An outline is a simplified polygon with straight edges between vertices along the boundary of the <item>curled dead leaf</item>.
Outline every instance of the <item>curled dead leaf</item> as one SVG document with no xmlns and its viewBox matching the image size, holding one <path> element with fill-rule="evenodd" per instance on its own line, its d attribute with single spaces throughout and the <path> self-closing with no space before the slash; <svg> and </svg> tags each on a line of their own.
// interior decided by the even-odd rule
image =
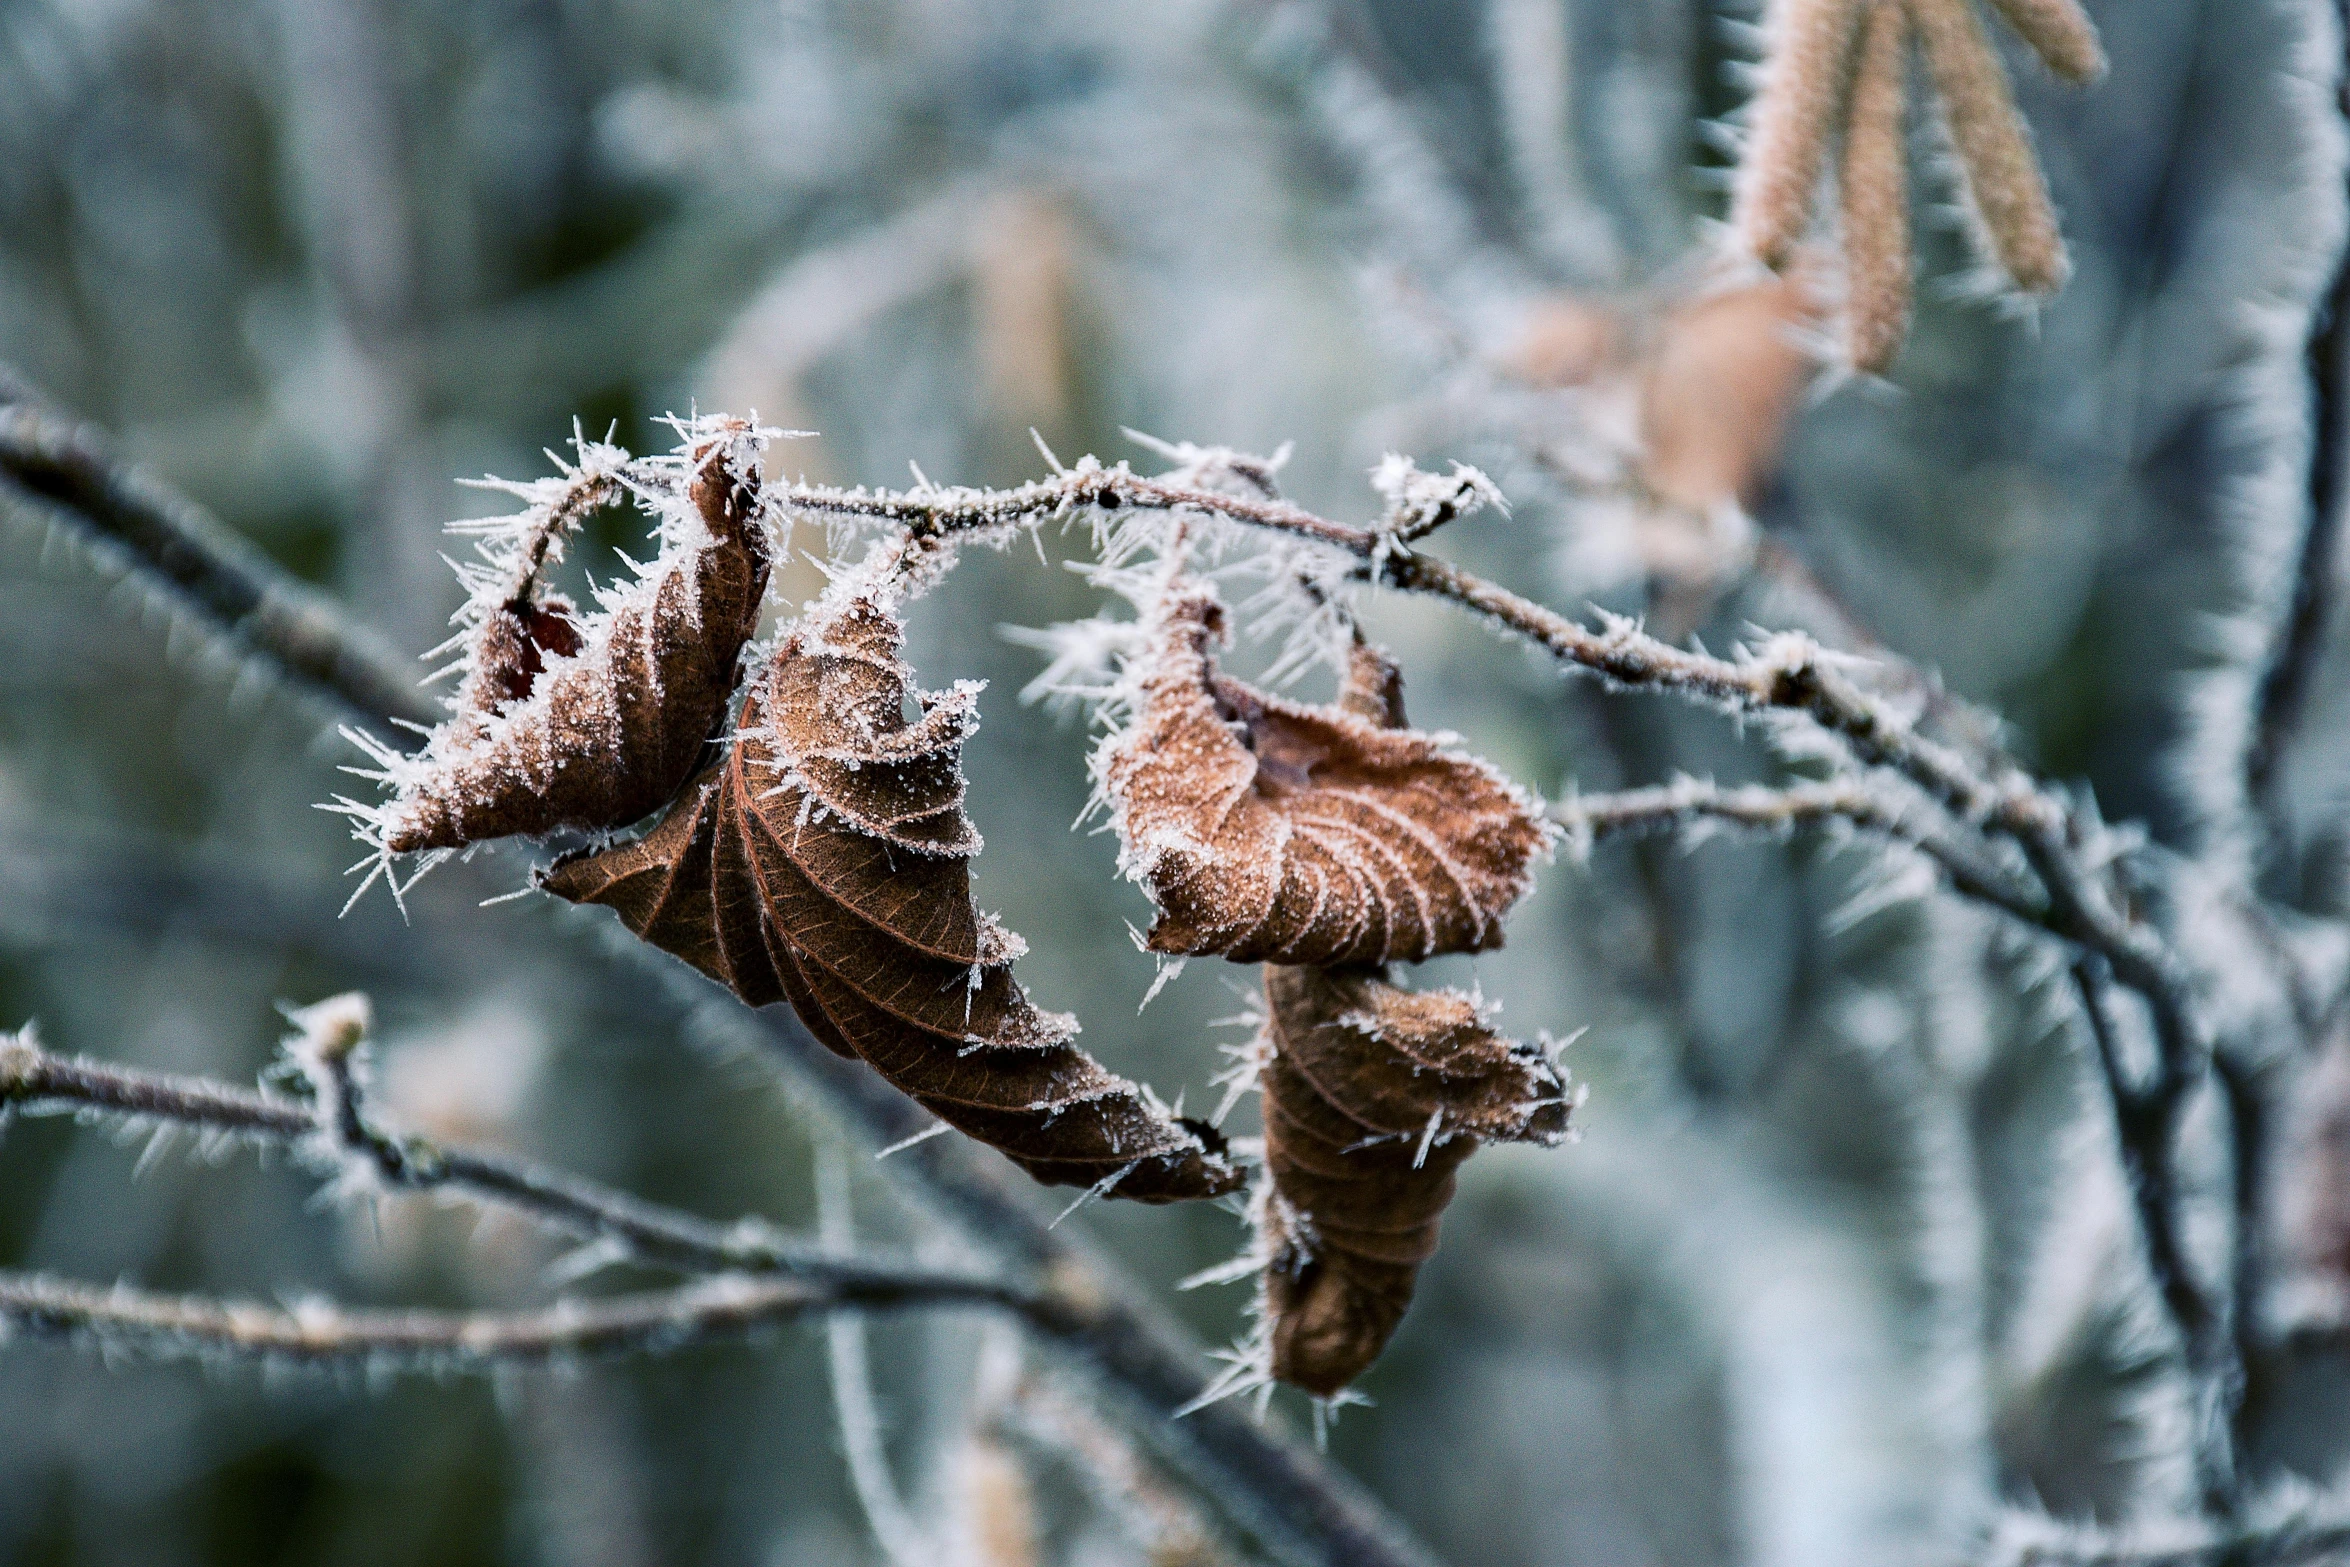
<svg viewBox="0 0 2350 1567">
<path fill-rule="evenodd" d="M 963 809 L 962 745 L 975 720 L 976 686 L 918 693 L 897 653 L 903 636 L 894 617 L 868 594 L 820 612 L 790 637 L 746 702 L 731 755 L 690 787 L 662 823 L 639 842 L 558 864 L 542 880 L 559 897 L 613 906 L 632 931 L 725 983 L 754 1006 L 786 998 L 817 1038 L 841 1055 L 866 1062 L 944 1121 L 1002 1151 L 1039 1180 L 1153 1203 L 1220 1195 L 1241 1185 L 1214 1129 L 1170 1115 L 1145 1088 L 1114 1075 L 1074 1044 L 1075 1019 L 1035 1008 L 1010 972 L 1023 944 L 973 904 L 968 865 L 981 843 Z"/>
<path fill-rule="evenodd" d="M 1222 630 L 1222 610 L 1209 591 L 1177 585 L 1161 600 L 1135 721 L 1105 746 L 1099 765 L 1128 875 L 1145 886 L 1159 912 L 1147 939 L 1153 951 L 1289 964 L 1372 963 L 1484 950 L 1501 944 L 1503 917 L 1530 887 L 1530 863 L 1548 841 L 1534 803 L 1493 768 L 1432 736 L 1401 728 L 1400 685 L 1382 655 L 1358 646 L 1346 696 L 1335 706 L 1315 707 L 1284 701 L 1218 673 L 1210 653 Z"/>
<path fill-rule="evenodd" d="M 1271 1376 L 1323 1397 L 1338 1393 L 1378 1357 L 1408 1308 L 1420 1266 L 1434 1250 L 1440 1217 L 1453 1195 L 1456 1170 L 1482 1141 L 1558 1142 L 1566 1136 L 1572 1100 L 1564 1078 L 1544 1050 L 1497 1035 L 1470 996 L 1456 990 L 1414 992 L 1397 988 L 1376 968 L 1324 969 L 1266 966 L 1268 1017 L 1259 1064 L 1268 1187 L 1260 1202 L 1261 1301 Z"/>
<path fill-rule="evenodd" d="M 712 422 L 673 465 L 582 466 L 554 498 L 512 519 L 520 535 L 495 563 L 505 569 L 478 577 L 453 711 L 414 758 L 378 753 L 393 798 L 361 815 L 361 832 L 388 854 L 412 853 L 561 828 L 607 829 L 642 818 L 674 798 L 720 723 L 764 595 L 770 564 L 750 428 L 738 422 Z M 567 532 L 596 508 L 633 492 L 661 516 L 664 548 L 658 558 L 589 615 L 543 587 L 538 575 Z"/>
<path fill-rule="evenodd" d="M 1790 420 L 1819 364 L 1803 339 L 1822 319 L 1814 283 L 1800 270 L 1790 275 L 1700 295 L 1674 308 L 1664 320 L 1640 374 L 1641 470 L 1647 489 L 1661 500 L 1697 513 L 1731 502 L 1748 503 L 1778 465 Z"/>
</svg>

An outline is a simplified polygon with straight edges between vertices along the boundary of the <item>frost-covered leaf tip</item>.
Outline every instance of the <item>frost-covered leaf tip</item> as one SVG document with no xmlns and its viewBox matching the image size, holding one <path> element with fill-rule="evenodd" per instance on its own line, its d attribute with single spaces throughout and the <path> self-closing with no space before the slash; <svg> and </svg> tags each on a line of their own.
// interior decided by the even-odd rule
<svg viewBox="0 0 2350 1567">
<path fill-rule="evenodd" d="M 496 838 L 568 828 L 602 830 L 643 818 L 673 798 L 719 725 L 765 592 L 772 557 L 757 475 L 758 432 L 740 420 L 706 419 L 681 426 L 687 438 L 671 457 L 637 460 L 615 447 L 582 442 L 579 462 L 557 478 L 504 487 L 527 501 L 522 513 L 458 529 L 479 535 L 479 563 L 459 567 L 470 596 L 461 610 L 451 714 L 413 757 L 370 745 L 392 797 L 376 807 L 349 806 L 361 837 L 385 856 L 449 849 Z M 597 609 L 585 614 L 541 580 L 571 531 L 600 507 L 632 499 L 657 520 L 657 556 L 599 594 Z"/>
</svg>

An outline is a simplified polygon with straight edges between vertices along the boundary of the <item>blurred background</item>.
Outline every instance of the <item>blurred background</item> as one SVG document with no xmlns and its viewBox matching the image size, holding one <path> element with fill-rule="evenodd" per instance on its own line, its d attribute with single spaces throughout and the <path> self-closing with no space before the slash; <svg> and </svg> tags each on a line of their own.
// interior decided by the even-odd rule
<svg viewBox="0 0 2350 1567">
<path fill-rule="evenodd" d="M 1386 450 L 1483 464 L 1514 503 L 1445 534 L 1444 549 L 1562 609 L 1597 604 L 1722 650 L 1760 624 L 1892 647 L 2008 717 L 2020 752 L 2181 851 L 2227 836 L 2222 789 L 2307 521 L 2314 313 L 2338 272 L 2344 171 L 2332 6 L 2283 0 L 2092 2 L 2114 69 L 2082 92 L 2009 55 L 2074 253 L 2070 287 L 2037 314 L 1981 297 L 1927 116 L 1914 120 L 1925 301 L 1890 383 L 1811 380 L 1793 341 L 1822 323 L 1768 287 L 1701 305 L 1754 15 L 1713 0 L 402 0 L 0 0 L 0 354 L 28 396 L 82 418 L 411 655 L 441 641 L 458 598 L 441 524 L 496 508 L 457 477 L 536 477 L 575 427 L 658 450 L 666 411 L 727 409 L 818 434 L 773 449 L 776 469 L 837 482 L 1017 482 L 1080 452 L 1150 461 L 1121 430 L 1264 451 L 1294 440 L 1287 492 L 1332 516 L 1374 516 L 1366 472 Z M 1954 1560 L 2003 1501 L 2113 1520 L 2163 1511 L 2190 1495 L 2171 1383 L 2060 971 L 1875 848 L 1807 833 L 1786 841 L 1634 842 L 1549 867 L 1502 951 L 1428 976 L 1480 984 L 1516 1033 L 1588 1031 L 1566 1058 L 1592 1089 L 1579 1145 L 1478 1156 L 1402 1333 L 1329 1437 L 1332 1453 L 1457 1563 L 1872 1563 Z M 382 1020 L 382 1110 L 401 1125 L 535 1154 L 703 1213 L 809 1224 L 822 1137 L 769 1070 L 617 991 L 578 928 L 602 915 L 480 899 L 522 884 L 530 857 L 508 849 L 337 917 L 356 850 L 320 803 L 355 757 L 310 708 L 114 579 L 38 508 L 0 501 L 0 1028 L 35 1022 L 52 1049 L 249 1081 L 284 1030 L 275 1006 L 364 987 Z M 817 1331 L 755 1345 L 501 1383 L 347 1382 L 121 1364 L 53 1345 L 0 1348 L 0 1563 L 800 1563 L 884 1561 L 848 1484 Z M 1127 939 L 1149 910 L 1086 831 L 1083 722 L 1017 700 L 1041 660 L 1001 632 L 1091 614 L 1085 584 L 1022 553 L 977 554 L 913 613 L 911 656 L 928 683 L 990 682 L 970 762 L 980 898 L 1031 943 L 1021 977 L 1114 1068 L 1209 1104 L 1246 972 L 1197 962 L 1139 1014 L 1154 968 Z M 162 1155 L 62 1120 L 17 1118 L 0 1139 L 0 1259 L 86 1279 L 258 1295 L 455 1304 L 538 1299 L 553 1252 L 519 1226 L 401 1199 L 337 1212 L 282 1162 Z M 1046 1453 L 977 1442 L 974 1392 L 1003 1348 L 966 1317 L 873 1325 L 886 1452 L 944 1561 L 1183 1561 Z M 1401 654 L 1414 708 L 1549 796 L 1699 775 L 1774 777 L 1765 748 L 1715 715 L 1598 693 L 1438 608 L 1380 600 L 1372 630 Z M 2263 806 L 2283 829 L 2263 877 L 2284 903 L 2342 914 L 2350 665 L 2330 654 Z M 1243 1243 L 1230 1214 L 1088 1206 L 1082 1223 L 1160 1291 Z M 1032 1550 L 989 1557 L 955 1521 L 1011 1463 Z M 850 1194 L 868 1235 L 916 1228 L 854 1154 Z M 1241 1331 L 1238 1287 L 1170 1297 L 1211 1341 Z M 2286 1420 L 2320 1480 L 2345 1447 L 2322 1409 Z M 641 541 L 612 516 L 573 555 L 579 575 Z M 778 579 L 787 602 L 820 582 L 804 561 Z"/>
</svg>

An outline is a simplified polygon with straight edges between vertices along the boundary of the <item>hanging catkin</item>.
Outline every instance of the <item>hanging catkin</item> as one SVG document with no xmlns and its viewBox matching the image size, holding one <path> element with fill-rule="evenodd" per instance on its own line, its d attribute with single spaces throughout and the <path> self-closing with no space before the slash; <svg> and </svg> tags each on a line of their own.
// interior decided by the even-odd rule
<svg viewBox="0 0 2350 1567">
<path fill-rule="evenodd" d="M 1038 1179 L 1148 1202 L 1216 1196 L 1241 1185 L 1212 1128 L 1171 1116 L 1146 1089 L 1113 1075 L 1072 1043 L 1075 1020 L 1035 1009 L 1010 972 L 1022 944 L 972 903 L 968 865 L 981 843 L 963 809 L 962 743 L 975 722 L 975 686 L 919 694 L 898 654 L 903 635 L 894 616 L 869 592 L 822 608 L 788 638 L 746 703 L 730 757 L 687 789 L 668 819 L 638 843 L 555 866 L 543 885 L 569 900 L 612 905 L 633 931 L 718 978 L 754 1005 L 787 998 L 814 1034 L 841 1055 L 862 1059 L 946 1122 L 1004 1152 Z"/>
<path fill-rule="evenodd" d="M 1906 324 L 1912 267 L 1901 121 L 1909 76 L 1907 39 L 1918 40 L 1956 159 L 1978 249 L 2023 293 L 2048 296 L 2061 287 L 2070 267 L 2050 197 L 2009 79 L 1972 0 L 1773 0 L 1765 23 L 1766 57 L 1736 184 L 1729 229 L 1738 250 L 1777 270 L 1792 266 L 1811 225 L 1820 179 L 1831 149 L 1842 139 L 1838 179 L 1850 314 L 1845 334 L 1855 367 L 1875 371 L 1890 364 Z M 2094 82 L 2106 66 L 2095 28 L 2076 0 L 1991 0 L 2000 14 L 2053 72 L 2070 83 Z"/>
<path fill-rule="evenodd" d="M 1491 767 L 1436 737 L 1389 725 L 1394 672 L 1373 649 L 1357 647 L 1347 695 L 1334 707 L 1313 707 L 1282 700 L 1218 673 L 1210 654 L 1222 631 L 1222 610 L 1207 588 L 1177 581 L 1158 603 L 1133 722 L 1107 745 L 1098 764 L 1128 874 L 1143 885 L 1159 911 L 1147 939 L 1152 951 L 1293 964 L 1374 963 L 1488 949 L 1501 943 L 1503 917 L 1530 886 L 1530 863 L 1548 841 L 1534 802 Z"/>
</svg>

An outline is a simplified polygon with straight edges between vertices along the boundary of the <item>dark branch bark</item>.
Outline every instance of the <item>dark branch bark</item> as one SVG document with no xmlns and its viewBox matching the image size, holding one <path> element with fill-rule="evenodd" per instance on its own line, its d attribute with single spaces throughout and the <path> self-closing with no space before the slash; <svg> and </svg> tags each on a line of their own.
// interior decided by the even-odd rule
<svg viewBox="0 0 2350 1567">
<path fill-rule="evenodd" d="M 2085 953 L 2072 968 L 2095 1048 L 2095 1056 L 2114 1118 L 2117 1143 L 2152 1281 L 2180 1339 L 2183 1359 L 2193 1385 L 2194 1452 L 2206 1506 L 2223 1515 L 2232 1505 L 2239 1473 L 2232 1414 L 2246 1375 L 2226 1304 L 2197 1274 L 2184 1240 L 2184 1201 L 2176 1161 L 2178 1127 L 2195 1081 L 2157 1024 L 2158 1066 L 2152 1083 L 2133 1083 L 2111 1005 L 2109 968 L 2100 956 Z"/>
<path fill-rule="evenodd" d="M 57 507 L 85 536 L 118 552 L 123 565 L 166 587 L 175 599 L 205 618 L 233 641 L 270 660 L 298 686 L 328 698 L 379 726 L 403 721 L 430 725 L 443 715 L 384 644 L 356 625 L 330 598 L 288 576 L 259 550 L 186 500 L 109 456 L 90 433 L 24 403 L 0 404 L 0 481 L 18 494 Z"/>
</svg>

